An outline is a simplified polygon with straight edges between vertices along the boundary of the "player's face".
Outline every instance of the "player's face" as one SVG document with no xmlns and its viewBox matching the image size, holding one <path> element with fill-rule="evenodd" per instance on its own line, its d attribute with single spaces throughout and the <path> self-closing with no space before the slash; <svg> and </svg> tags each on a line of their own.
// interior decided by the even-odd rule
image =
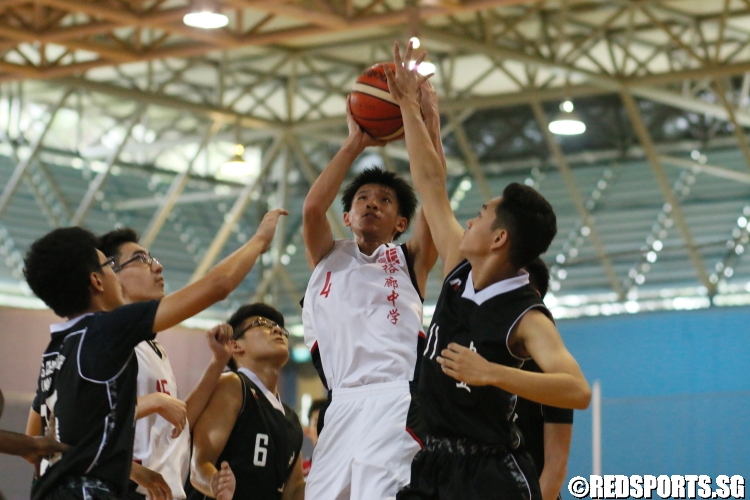
<svg viewBox="0 0 750 500">
<path fill-rule="evenodd" d="M 164 297 L 164 280 L 162 275 L 163 267 L 156 259 L 150 258 L 147 249 L 135 243 L 129 242 L 120 246 L 120 256 L 117 262 L 121 267 L 117 273 L 123 288 L 123 294 L 126 301 L 133 302 L 148 300 L 157 300 Z M 146 263 L 151 259 L 151 264 Z"/>
<path fill-rule="evenodd" d="M 103 289 L 102 293 L 106 304 L 106 310 L 111 310 L 124 304 L 121 284 L 111 265 L 108 264 L 108 258 L 102 252 L 97 249 L 97 253 L 101 267 L 100 272 L 100 277 Z"/>
<path fill-rule="evenodd" d="M 236 342 L 241 343 L 244 350 L 256 359 L 271 358 L 282 360 L 282 364 L 286 364 L 289 354 L 288 334 L 280 327 L 272 321 L 260 316 L 253 316 L 244 321 L 241 327 L 238 331 L 239 338 L 236 338 Z"/>
<path fill-rule="evenodd" d="M 406 231 L 407 221 L 405 217 L 398 215 L 398 202 L 395 191 L 388 187 L 376 184 L 366 184 L 359 188 L 353 199 L 351 210 L 344 214 L 344 222 L 346 226 L 350 227 L 355 235 L 378 240 L 390 242 L 396 233 Z"/>
<path fill-rule="evenodd" d="M 507 241 L 507 232 L 503 230 L 492 227 L 496 217 L 495 212 L 497 205 L 501 202 L 502 198 L 498 197 L 491 200 L 483 205 L 477 216 L 467 222 L 467 229 L 462 238 L 459 248 L 462 254 L 466 256 L 478 256 L 487 255 L 497 243 L 497 238 L 503 236 L 499 233 L 505 233 L 505 238 Z"/>
</svg>

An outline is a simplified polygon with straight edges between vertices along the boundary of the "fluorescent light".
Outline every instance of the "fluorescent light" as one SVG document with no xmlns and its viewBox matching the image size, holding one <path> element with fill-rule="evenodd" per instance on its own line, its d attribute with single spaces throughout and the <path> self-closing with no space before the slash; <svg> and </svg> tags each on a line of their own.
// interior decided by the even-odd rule
<svg viewBox="0 0 750 500">
<path fill-rule="evenodd" d="M 415 37 L 410 38 L 410 40 L 409 40 L 412 44 L 413 49 L 417 49 L 420 47 L 421 43 L 419 38 L 415 36 Z"/>
<path fill-rule="evenodd" d="M 425 76 L 432 74 L 434 74 L 436 70 L 436 65 L 428 61 L 424 61 L 420 63 L 417 69 L 417 72 L 422 75 Z M 416 62 L 412 61 L 409 64 L 409 69 L 413 69 Z"/>
<path fill-rule="evenodd" d="M 560 104 L 561 111 L 552 122 L 548 126 L 550 132 L 557 135 L 578 135 L 584 133 L 586 130 L 586 126 L 575 111 L 573 104 L 569 99 Z"/>
<path fill-rule="evenodd" d="M 224 27 L 228 25 L 229 20 L 227 16 L 223 14 L 209 11 L 203 11 L 199 12 L 187 13 L 183 18 L 184 24 L 191 27 L 203 29 L 216 29 Z"/>
<path fill-rule="evenodd" d="M 233 157 L 225 163 L 220 166 L 220 174 L 225 177 L 236 178 L 242 178 L 252 174 L 251 170 L 255 170 L 243 157 L 245 150 L 241 144 L 236 144 L 233 148 Z"/>
<path fill-rule="evenodd" d="M 558 118 L 549 124 L 549 129 L 553 134 L 560 135 L 580 135 L 586 131 L 586 125 L 576 116 L 569 116 L 575 113 L 567 113 L 568 117 L 564 117 L 565 113 L 561 113 Z"/>
</svg>

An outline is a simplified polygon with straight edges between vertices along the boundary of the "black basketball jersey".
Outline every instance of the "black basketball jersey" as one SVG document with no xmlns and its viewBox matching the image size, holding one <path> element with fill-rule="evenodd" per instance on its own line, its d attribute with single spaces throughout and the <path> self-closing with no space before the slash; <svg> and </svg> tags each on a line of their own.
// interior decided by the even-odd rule
<svg viewBox="0 0 750 500">
<path fill-rule="evenodd" d="M 419 386 L 419 394 L 427 435 L 439 438 L 463 438 L 485 444 L 507 446 L 515 449 L 520 443 L 520 438 L 511 421 L 517 397 L 495 386 L 468 386 L 444 374 L 436 358 L 452 341 L 477 352 L 490 362 L 517 368 L 524 362 L 510 352 L 507 342 L 512 329 L 525 313 L 534 308 L 549 314 L 536 293 L 528 284 L 528 275 L 524 274 L 491 285 L 480 291 L 475 291 L 471 277 L 471 266 L 466 260 L 455 268 L 445 280 L 428 333 Z"/>
<path fill-rule="evenodd" d="M 140 342 L 154 339 L 153 323 L 159 301 L 150 301 L 123 306 L 111 312 L 100 312 L 75 318 L 67 322 L 51 326 L 52 338 L 44 355 L 38 385 L 38 400 L 43 433 L 50 431 L 58 441 L 71 446 L 70 450 L 43 463 L 41 473 L 32 490 L 32 499 L 43 499 L 67 477 L 89 477 L 107 482 L 120 494 L 125 490 L 130 472 L 133 451 L 136 386 L 138 367 L 133 348 Z"/>
<path fill-rule="evenodd" d="M 261 389 L 242 372 L 238 372 L 242 386 L 242 406 L 226 444 L 215 465 L 218 470 L 223 461 L 227 461 L 236 479 L 235 499 L 277 500 L 281 498 L 285 483 L 292 471 L 301 449 L 303 438 L 302 429 L 297 415 L 289 406 L 283 405 L 285 413 L 274 407 L 267 398 Z M 203 500 L 209 498 L 197 490 L 188 482 L 186 490 L 188 500 Z"/>
<path fill-rule="evenodd" d="M 566 409 L 544 405 L 519 397 L 516 406 L 517 417 L 514 422 L 522 433 L 526 450 L 532 458 L 538 473 L 541 474 L 544 466 L 544 423 L 572 424 L 574 413 L 573 409 Z M 522 370 L 539 373 L 543 371 L 532 359 L 524 363 Z"/>
</svg>

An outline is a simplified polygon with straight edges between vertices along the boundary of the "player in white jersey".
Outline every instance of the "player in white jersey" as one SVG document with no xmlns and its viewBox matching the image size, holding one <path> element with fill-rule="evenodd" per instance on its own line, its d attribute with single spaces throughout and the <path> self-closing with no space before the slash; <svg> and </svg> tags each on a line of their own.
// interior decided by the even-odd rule
<svg viewBox="0 0 750 500">
<path fill-rule="evenodd" d="M 226 345 L 231 337 L 231 326 L 221 325 L 207 332 L 207 340 L 213 356 L 199 383 L 185 401 L 177 400 L 178 392 L 176 380 L 166 353 L 156 339 L 140 343 L 135 348 L 138 364 L 137 393 L 138 397 L 137 416 L 133 458 L 135 462 L 161 475 L 171 491 L 162 491 L 166 498 L 185 499 L 186 495 L 183 487 L 189 471 L 190 447 L 190 430 L 206 406 L 222 372 L 231 355 Z M 115 270 L 122 285 L 123 297 L 127 303 L 162 299 L 164 294 L 163 266 L 139 244 L 137 234 L 131 228 L 122 228 L 108 233 L 100 237 L 100 249 L 106 256 L 115 258 Z M 144 498 L 148 492 L 144 487 L 132 482 L 126 497 L 135 499 Z"/>
<path fill-rule="evenodd" d="M 408 242 L 398 246 L 392 243 L 407 229 L 416 209 L 416 198 L 412 188 L 395 174 L 374 168 L 365 170 L 347 187 L 342 197 L 345 226 L 351 228 L 355 240 L 334 240 L 326 215 L 355 159 L 368 146 L 381 144 L 362 132 L 348 111 L 349 138 L 310 189 L 303 208 L 303 231 L 309 263 L 314 270 L 306 291 L 303 308 L 305 340 L 323 382 L 332 393 L 332 402 L 326 413 L 325 424 L 313 454 L 312 467 L 307 479 L 306 497 L 316 500 L 380 500 L 394 496 L 400 487 L 409 482 L 409 463 L 421 446 L 418 430 L 409 422 L 416 414 L 410 389 L 424 337 L 422 325 L 422 297 L 428 274 L 438 258 L 422 211 L 414 217 L 414 230 Z M 422 94 L 423 110 L 434 147 L 441 151 L 437 100 L 433 89 L 426 84 Z"/>
</svg>

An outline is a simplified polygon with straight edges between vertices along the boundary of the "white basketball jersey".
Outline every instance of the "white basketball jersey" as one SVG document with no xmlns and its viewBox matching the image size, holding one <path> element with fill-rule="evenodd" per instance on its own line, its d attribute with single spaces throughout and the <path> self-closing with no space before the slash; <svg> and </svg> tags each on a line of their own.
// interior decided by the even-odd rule
<svg viewBox="0 0 750 500">
<path fill-rule="evenodd" d="M 171 438 L 173 426 L 156 412 L 136 421 L 133 458 L 144 466 L 161 474 L 170 487 L 174 499 L 186 499 L 183 487 L 189 471 L 190 443 L 190 431 L 187 425 L 176 439 Z M 176 381 L 165 351 L 156 341 L 138 343 L 135 349 L 138 361 L 137 396 L 141 397 L 156 392 L 164 393 L 174 397 L 178 397 Z M 139 486 L 137 492 L 146 495 L 146 490 Z"/>
<path fill-rule="evenodd" d="M 315 268 L 306 290 L 302 315 L 306 345 L 312 351 L 319 350 L 322 367 L 329 389 L 358 387 L 367 384 L 406 380 L 412 381 L 417 358 L 417 342 L 422 329 L 422 301 L 411 280 L 405 255 L 401 247 L 393 245 L 382 245 L 370 256 L 362 254 L 354 240 L 336 240 L 333 249 Z"/>
</svg>

